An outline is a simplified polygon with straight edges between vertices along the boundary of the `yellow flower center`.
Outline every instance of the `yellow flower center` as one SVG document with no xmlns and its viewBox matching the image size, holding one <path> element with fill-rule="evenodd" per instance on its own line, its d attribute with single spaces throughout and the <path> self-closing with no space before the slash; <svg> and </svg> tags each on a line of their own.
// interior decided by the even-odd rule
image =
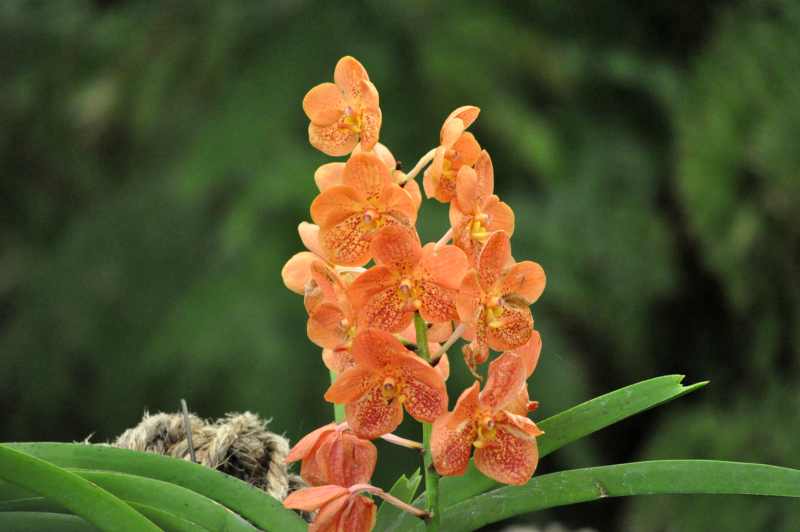
<svg viewBox="0 0 800 532">
<path fill-rule="evenodd" d="M 488 326 L 488 327 L 496 329 L 502 327 L 502 322 L 500 319 L 504 311 L 503 307 L 501 305 L 501 299 L 497 296 L 491 296 L 486 300 L 485 311 L 486 309 L 485 320 Z"/>
<path fill-rule="evenodd" d="M 470 226 L 470 234 L 471 238 L 482 243 L 486 242 L 491 234 L 484 224 L 488 219 L 487 214 L 479 213 L 473 217 L 473 220 Z"/>
<path fill-rule="evenodd" d="M 481 448 L 496 438 L 496 424 L 493 418 L 487 414 L 483 414 L 477 421 L 477 437 L 473 444 L 474 447 Z"/>
<path fill-rule="evenodd" d="M 398 289 L 399 297 L 408 304 L 413 305 L 414 308 L 418 309 L 422 306 L 422 302 L 419 298 L 419 290 L 415 282 L 408 278 L 404 278 L 399 284 Z"/>
<path fill-rule="evenodd" d="M 383 382 L 381 388 L 381 392 L 384 400 L 388 403 L 395 399 L 396 399 L 402 403 L 405 399 L 405 397 L 402 393 L 402 384 L 392 377 L 386 377 Z"/>
<path fill-rule="evenodd" d="M 345 111 L 345 117 L 343 121 L 343 124 L 346 129 L 349 129 L 353 132 L 359 134 L 362 129 L 362 113 L 354 111 L 349 105 Z"/>
</svg>

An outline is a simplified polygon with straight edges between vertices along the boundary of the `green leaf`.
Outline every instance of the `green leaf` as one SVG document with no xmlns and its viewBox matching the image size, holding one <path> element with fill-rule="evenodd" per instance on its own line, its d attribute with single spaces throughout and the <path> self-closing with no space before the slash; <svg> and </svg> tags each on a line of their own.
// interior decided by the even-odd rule
<svg viewBox="0 0 800 532">
<path fill-rule="evenodd" d="M 701 382 L 687 386 L 681 385 L 684 375 L 669 375 L 654 378 L 627 386 L 595 398 L 541 421 L 538 425 L 545 433 L 537 439 L 541 458 L 570 443 L 631 416 L 667 402 L 705 386 L 709 381 Z M 443 477 L 440 481 L 441 505 L 445 507 L 500 486 L 500 484 L 480 473 L 471 461 L 468 471 L 462 477 Z M 413 521 L 412 516 L 403 516 L 386 528 L 387 532 L 405 530 Z M 422 507 L 424 498 L 420 496 L 415 501 L 415 505 Z"/>
<path fill-rule="evenodd" d="M 389 493 L 406 503 L 411 502 L 421 482 L 422 478 L 419 468 L 413 472 L 410 478 L 403 474 L 394 484 Z M 375 529 L 382 530 L 399 517 L 404 512 L 388 503 L 382 502 L 378 511 Z"/>
<path fill-rule="evenodd" d="M 65 470 L 44 460 L 29 455 L 4 445 L 0 445 L 0 478 L 52 500 L 102 530 L 160 531 L 158 527 L 126 503 L 96 485 L 73 473 Z"/>
<path fill-rule="evenodd" d="M 14 443 L 9 446 L 50 461 L 63 467 L 100 471 L 114 471 L 159 480 L 180 486 L 214 500 L 262 529 L 292 532 L 305 532 L 307 525 L 297 514 L 284 508 L 281 503 L 266 493 L 234 477 L 191 462 L 154 454 L 133 451 L 100 445 L 57 443 Z"/>
<path fill-rule="evenodd" d="M 57 513 L 21 512 L 5 512 L 0 514 L 0 530 L 18 532 L 97 532 L 97 529 L 81 518 L 75 516 Z"/>
<path fill-rule="evenodd" d="M 126 501 L 135 509 L 152 521 L 161 528 L 173 532 L 200 532 L 212 530 L 201 526 L 196 523 L 161 509 L 142 504 Z M 63 508 L 43 497 L 28 497 L 28 498 L 0 501 L 0 516 L 7 512 L 20 513 L 31 512 L 68 515 Z M 82 526 L 87 527 L 92 530 L 97 530 L 81 519 Z"/>
<path fill-rule="evenodd" d="M 572 470 L 535 477 L 525 486 L 506 486 L 466 500 L 444 509 L 442 521 L 448 530 L 475 530 L 483 526 L 518 515 L 549 508 L 611 497 L 664 494 L 737 494 L 771 496 L 800 497 L 800 470 L 761 464 L 700 460 L 665 460 L 631 463 Z"/>
</svg>

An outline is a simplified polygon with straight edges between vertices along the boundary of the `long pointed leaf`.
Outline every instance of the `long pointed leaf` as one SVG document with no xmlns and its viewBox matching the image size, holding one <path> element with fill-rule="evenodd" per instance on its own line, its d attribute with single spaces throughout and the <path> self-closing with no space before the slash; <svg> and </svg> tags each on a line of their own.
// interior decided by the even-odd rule
<svg viewBox="0 0 800 532">
<path fill-rule="evenodd" d="M 159 528 L 140 513 L 118 498 L 83 478 L 46 461 L 0 444 L 0 478 L 50 499 L 99 528 L 108 531 L 121 530 L 157 532 Z"/>
<path fill-rule="evenodd" d="M 611 497 L 664 494 L 733 494 L 800 497 L 800 470 L 760 464 L 701 460 L 662 460 L 631 463 L 558 472 L 533 478 L 527 485 L 518 487 L 506 486 L 460 502 L 443 510 L 443 521 L 446 531 L 470 531 L 510 517 L 548 508 Z"/>
<path fill-rule="evenodd" d="M 262 529 L 292 532 L 304 532 L 308 526 L 297 514 L 284 508 L 281 503 L 266 493 L 233 477 L 191 462 L 154 454 L 133 451 L 100 445 L 57 443 L 15 443 L 7 445 L 64 467 L 102 471 L 115 471 L 169 482 L 203 495 L 232 510 Z"/>
<path fill-rule="evenodd" d="M 389 493 L 404 502 L 409 503 L 414 497 L 421 482 L 422 478 L 419 468 L 409 478 L 402 474 L 395 483 Z M 380 530 L 388 526 L 391 522 L 400 517 L 403 511 L 384 501 L 381 504 L 377 515 L 375 529 Z"/>
<path fill-rule="evenodd" d="M 71 515 L 56 513 L 22 512 L 7 512 L 5 513 L 0 513 L 0 530 L 18 532 L 97 532 L 97 529 L 91 525 L 84 519 Z"/>
<path fill-rule="evenodd" d="M 541 458 L 576 440 L 634 415 L 682 396 L 705 386 L 708 382 L 701 382 L 687 386 L 681 385 L 684 375 L 667 375 L 646 380 L 618 389 L 575 406 L 538 423 L 545 434 L 537 439 Z M 446 507 L 457 502 L 501 486 L 496 482 L 480 473 L 471 462 L 468 471 L 462 477 L 445 477 L 440 480 L 441 504 Z M 413 523 L 414 519 L 409 516 L 402 516 L 384 530 L 391 531 L 403 531 Z M 415 505 L 422 507 L 423 495 L 415 499 Z"/>
</svg>

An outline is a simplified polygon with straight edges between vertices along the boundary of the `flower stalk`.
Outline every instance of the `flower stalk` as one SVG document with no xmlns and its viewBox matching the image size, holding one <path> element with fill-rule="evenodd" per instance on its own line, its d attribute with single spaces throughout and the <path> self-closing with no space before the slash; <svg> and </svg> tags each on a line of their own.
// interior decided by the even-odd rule
<svg viewBox="0 0 800 532">
<path fill-rule="evenodd" d="M 426 522 L 426 529 L 430 532 L 435 532 L 439 530 L 440 515 L 438 490 L 439 484 L 439 476 L 434 467 L 431 451 L 431 441 L 432 425 L 428 423 L 422 423 L 423 433 L 423 467 L 425 482 L 425 490 L 427 501 L 426 507 L 430 517 Z M 418 353 L 425 361 L 430 361 L 430 354 L 428 350 L 427 327 L 424 319 L 417 312 L 414 317 Z"/>
</svg>

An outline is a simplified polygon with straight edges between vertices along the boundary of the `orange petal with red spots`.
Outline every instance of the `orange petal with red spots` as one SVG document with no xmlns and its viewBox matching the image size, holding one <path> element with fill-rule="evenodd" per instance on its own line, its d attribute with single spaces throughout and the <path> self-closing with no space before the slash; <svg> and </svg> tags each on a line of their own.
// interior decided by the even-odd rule
<svg viewBox="0 0 800 532">
<path fill-rule="evenodd" d="M 422 251 L 421 267 L 422 267 L 425 277 L 431 281 L 445 288 L 455 290 L 459 288 L 468 268 L 468 263 L 467 258 L 463 251 L 457 247 L 452 245 L 447 245 L 436 248 L 435 244 L 431 243 L 425 245 Z"/>
<path fill-rule="evenodd" d="M 344 116 L 337 121 L 331 124 L 322 126 L 312 123 L 309 124 L 308 131 L 309 140 L 310 144 L 327 155 L 336 157 L 346 155 L 350 153 L 359 141 L 359 136 L 343 122 Z"/>
<path fill-rule="evenodd" d="M 321 347 L 330 349 L 334 349 L 343 345 L 346 341 L 346 328 L 341 324 L 345 317 L 340 307 L 332 303 L 324 302 L 316 306 L 307 323 L 307 335 L 312 342 Z"/>
<path fill-rule="evenodd" d="M 349 349 L 343 348 L 337 349 L 323 349 L 322 354 L 322 358 L 323 362 L 327 368 L 337 374 L 341 373 L 350 368 L 355 366 L 355 362 L 350 353 Z"/>
<path fill-rule="evenodd" d="M 400 280 L 396 273 L 389 266 L 379 265 L 371 268 L 360 275 L 347 289 L 347 295 L 351 304 L 356 311 L 360 311 L 377 294 L 391 287 L 396 287 Z"/>
<path fill-rule="evenodd" d="M 470 105 L 465 105 L 467 106 L 462 106 L 456 109 L 449 115 L 447 119 L 457 118 L 461 119 L 464 124 L 464 127 L 467 128 L 476 120 L 481 110 L 478 107 Z"/>
<path fill-rule="evenodd" d="M 304 488 L 292 493 L 284 499 L 283 504 L 286 508 L 308 511 L 314 511 L 338 498 L 349 495 L 348 489 L 342 486 L 328 485 L 316 487 Z"/>
<path fill-rule="evenodd" d="M 403 375 L 402 393 L 405 397 L 404 405 L 407 412 L 417 420 L 432 423 L 447 410 L 447 392 L 442 374 L 418 357 L 412 355 L 396 359 L 395 363 L 399 368 Z"/>
<path fill-rule="evenodd" d="M 341 512 L 341 516 L 338 522 L 335 532 L 369 532 L 373 529 L 376 519 L 376 506 L 372 500 L 366 497 L 354 495 L 349 498 L 346 506 Z M 313 532 L 323 532 L 321 530 Z"/>
<path fill-rule="evenodd" d="M 516 485 L 522 485 L 529 481 L 535 470 L 538 462 L 538 450 L 535 438 L 519 437 L 504 424 L 498 424 L 495 438 L 481 448 L 476 450 L 474 458 L 476 467 L 485 475 L 501 483 Z"/>
<path fill-rule="evenodd" d="M 343 178 L 343 184 L 357 190 L 368 199 L 377 199 L 381 194 L 385 186 L 392 182 L 391 173 L 380 158 L 372 152 L 367 151 L 353 155 L 347 162 L 345 166 Z"/>
<path fill-rule="evenodd" d="M 316 184 L 320 191 L 323 191 L 334 186 L 343 184 L 343 174 L 345 163 L 339 162 L 325 163 L 315 171 L 314 178 Z"/>
<path fill-rule="evenodd" d="M 351 354 L 358 365 L 376 371 L 383 371 L 386 367 L 398 365 L 400 361 L 410 358 L 417 359 L 415 355 L 404 347 L 392 334 L 378 329 L 365 329 L 356 336 L 351 347 Z"/>
<path fill-rule="evenodd" d="M 332 186 L 319 194 L 313 201 L 310 208 L 310 211 L 313 221 L 322 228 L 328 226 L 334 225 L 346 219 L 356 212 L 362 212 L 365 199 L 365 195 L 348 186 Z"/>
<path fill-rule="evenodd" d="M 410 302 L 400 296 L 399 284 L 374 294 L 358 313 L 358 321 L 361 326 L 374 328 L 390 332 L 400 332 L 410 324 L 413 318 L 413 313 L 415 309 Z"/>
<path fill-rule="evenodd" d="M 402 405 L 397 397 L 390 400 L 384 398 L 381 387 L 381 383 L 377 383 L 368 393 L 356 401 L 347 403 L 345 410 L 346 419 L 349 426 L 356 435 L 362 438 L 372 439 L 394 431 L 402 421 L 403 417 Z"/>
<path fill-rule="evenodd" d="M 335 264 L 345 266 L 361 266 L 365 264 L 371 259 L 370 244 L 368 237 L 368 231 L 362 226 L 363 217 L 361 213 L 355 213 L 331 226 L 322 226 L 320 232 L 320 239 L 327 258 Z"/>
<path fill-rule="evenodd" d="M 502 294 L 513 294 L 522 298 L 526 303 L 530 304 L 536 301 L 542 293 L 546 284 L 546 276 L 544 271 L 540 265 L 532 261 L 524 261 L 513 265 L 503 277 L 500 290 Z"/>
<path fill-rule="evenodd" d="M 508 234 L 501 231 L 497 231 L 492 234 L 486 242 L 479 256 L 478 267 L 478 272 L 480 283 L 485 291 L 490 291 L 501 277 L 503 270 L 511 259 L 511 248 Z"/>
<path fill-rule="evenodd" d="M 512 350 L 521 346 L 530 340 L 533 330 L 533 321 L 530 310 L 527 306 L 515 304 L 510 304 L 507 302 L 503 304 L 503 312 L 499 319 L 500 323 L 498 327 L 487 327 L 487 338 L 489 346 L 493 349 L 499 351 Z"/>
<path fill-rule="evenodd" d="M 456 290 L 441 285 L 432 281 L 419 281 L 419 287 L 420 291 L 419 300 L 421 304 L 419 311 L 424 320 L 431 323 L 449 322 L 458 319 L 458 313 L 455 304 Z"/>
<path fill-rule="evenodd" d="M 479 395 L 479 401 L 494 412 L 498 411 L 502 407 L 514 398 L 525 385 L 526 377 L 524 364 L 521 358 L 513 352 L 505 352 L 489 364 L 488 379 L 484 388 Z"/>
<path fill-rule="evenodd" d="M 341 373 L 331 385 L 326 392 L 324 396 L 326 401 L 339 404 L 344 403 L 350 403 L 357 400 L 371 391 L 371 389 L 377 386 L 380 377 L 375 375 L 372 370 L 357 365 Z"/>
<path fill-rule="evenodd" d="M 484 295 L 480 285 L 477 272 L 474 270 L 469 270 L 464 276 L 456 296 L 456 306 L 460 321 L 469 324 L 474 324 L 477 322 L 479 310 L 481 307 L 481 299 Z"/>
<path fill-rule="evenodd" d="M 365 80 L 368 81 L 369 77 L 366 70 L 360 62 L 351 56 L 345 56 L 338 61 L 334 72 L 334 81 L 344 94 L 346 99 L 351 102 L 360 98 L 362 91 L 362 87 L 361 82 Z"/>
<path fill-rule="evenodd" d="M 403 275 L 408 275 L 420 260 L 422 255 L 422 249 L 418 236 L 414 230 L 394 225 L 386 227 L 379 231 L 372 241 L 371 251 L 376 263 L 380 265 L 384 265 Z"/>
<path fill-rule="evenodd" d="M 310 252 L 304 251 L 296 254 L 289 259 L 282 269 L 281 274 L 285 286 L 295 293 L 303 295 L 305 292 L 306 283 L 311 279 L 310 266 L 314 261 L 319 260 L 319 257 Z"/>
<path fill-rule="evenodd" d="M 341 90 L 334 83 L 326 82 L 318 85 L 312 88 L 304 97 L 302 105 L 304 111 L 312 123 L 322 126 L 329 125 L 337 121 L 342 116 L 345 105 Z"/>
<path fill-rule="evenodd" d="M 431 439 L 431 449 L 434 466 L 439 474 L 449 476 L 463 475 L 468 466 L 473 443 L 477 435 L 473 417 L 478 408 L 478 399 L 479 385 L 476 381 L 472 386 L 463 392 L 457 402 L 453 412 L 444 414 L 433 423 Z"/>
<path fill-rule="evenodd" d="M 322 293 L 322 300 L 328 302 L 341 305 L 345 290 L 344 285 L 338 274 L 334 270 L 321 260 L 318 259 L 311 263 L 310 269 L 311 275 L 318 288 Z M 313 309 L 307 308 L 310 314 Z"/>
<path fill-rule="evenodd" d="M 319 441 L 322 436 L 332 431 L 336 430 L 336 423 L 330 423 L 316 429 L 299 440 L 292 448 L 286 458 L 286 463 L 290 463 L 299 460 L 303 459 L 308 456 Z"/>
</svg>

